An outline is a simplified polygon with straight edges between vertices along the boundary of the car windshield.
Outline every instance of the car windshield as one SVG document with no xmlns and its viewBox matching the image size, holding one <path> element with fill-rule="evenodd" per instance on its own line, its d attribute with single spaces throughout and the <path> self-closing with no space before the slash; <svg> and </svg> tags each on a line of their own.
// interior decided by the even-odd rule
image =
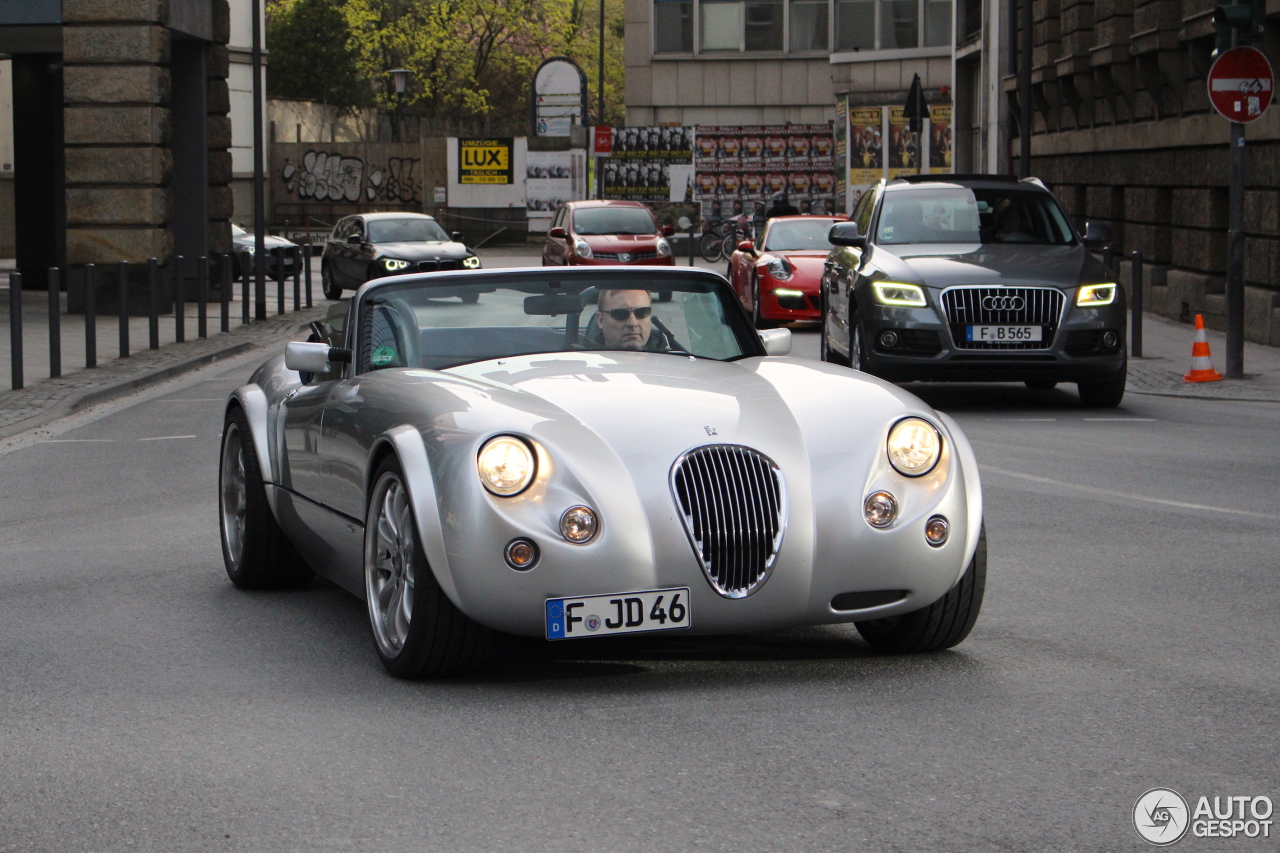
<svg viewBox="0 0 1280 853">
<path fill-rule="evenodd" d="M 831 219 L 813 219 L 811 220 L 791 220 L 775 221 L 771 223 L 765 238 L 765 249 L 773 251 L 799 251 L 811 250 L 830 251 L 833 247 L 826 239 L 831 227 L 837 220 Z"/>
<path fill-rule="evenodd" d="M 368 240 L 372 243 L 407 242 L 447 242 L 450 238 L 434 220 L 429 219 L 408 218 L 404 219 L 376 219 L 367 221 Z"/>
<path fill-rule="evenodd" d="M 625 350 L 725 360 L 763 354 L 762 346 L 740 310 L 730 302 L 723 283 L 704 276 L 672 274 L 583 276 L 540 274 L 441 277 L 376 287 L 364 297 L 360 329 L 368 330 L 359 345 L 358 361 L 361 372 L 389 368 L 440 369 L 499 358 L 540 353 Z"/>
<path fill-rule="evenodd" d="M 575 210 L 573 216 L 573 228 L 576 233 L 582 235 L 651 235 L 656 233 L 656 226 L 653 218 L 647 209 L 624 207 L 601 207 Z"/>
<path fill-rule="evenodd" d="M 1051 195 L 1044 192 L 1013 189 L 923 188 L 886 192 L 877 227 L 877 242 L 890 245 L 932 243 L 1011 243 L 1065 245 L 1073 243 L 1075 238 L 1067 219 Z"/>
</svg>

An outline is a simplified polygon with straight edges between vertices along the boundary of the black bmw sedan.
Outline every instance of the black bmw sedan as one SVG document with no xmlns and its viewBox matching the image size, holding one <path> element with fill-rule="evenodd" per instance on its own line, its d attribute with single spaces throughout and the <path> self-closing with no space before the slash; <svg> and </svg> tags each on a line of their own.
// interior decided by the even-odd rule
<svg viewBox="0 0 1280 853">
<path fill-rule="evenodd" d="M 481 266 L 479 257 L 464 245 L 461 233 L 447 234 L 433 217 L 415 213 L 374 213 L 348 216 L 337 223 L 322 254 L 321 271 L 324 294 L 331 299 L 340 299 L 344 290 L 355 289 L 367 281 L 382 276 L 443 270 L 477 269 Z"/>
<path fill-rule="evenodd" d="M 1078 234 L 1052 194 L 1038 180 L 988 175 L 918 178 L 881 182 L 863 194 L 849 222 L 834 224 L 828 238 L 836 248 L 828 255 L 822 281 L 822 357 L 894 381 L 1023 381 L 1031 388 L 1048 389 L 1060 382 L 1076 382 L 1084 406 L 1117 407 L 1123 397 L 1127 373 L 1124 289 L 1085 245 L 1109 238 L 1104 226 L 1089 224 L 1084 237 Z"/>
</svg>

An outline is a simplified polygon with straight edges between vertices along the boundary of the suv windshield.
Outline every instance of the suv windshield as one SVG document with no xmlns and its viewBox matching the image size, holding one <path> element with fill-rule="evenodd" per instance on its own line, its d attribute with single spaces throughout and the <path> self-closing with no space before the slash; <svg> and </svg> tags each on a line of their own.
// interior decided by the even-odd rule
<svg viewBox="0 0 1280 853">
<path fill-rule="evenodd" d="M 661 275 L 562 276 L 553 280 L 543 275 L 454 276 L 377 287 L 368 293 L 361 306 L 358 364 L 360 372 L 392 368 L 444 369 L 470 363 L 530 354 L 593 351 L 633 351 L 726 360 L 763 354 L 758 336 L 726 295 L 726 289 L 704 276 Z"/>
<path fill-rule="evenodd" d="M 813 219 L 811 220 L 795 220 L 775 221 L 770 224 L 765 240 L 764 249 L 772 251 L 799 251 L 811 250 L 830 251 L 833 247 L 826 239 L 831 227 L 838 220 L 830 219 Z"/>
<path fill-rule="evenodd" d="M 877 227 L 877 242 L 889 245 L 933 243 L 1013 243 L 1063 245 L 1073 244 L 1075 238 L 1067 219 L 1051 195 L 1045 192 L 1016 189 L 979 189 L 946 187 L 885 192 Z"/>
<path fill-rule="evenodd" d="M 657 230 L 652 216 L 647 209 L 624 207 L 603 207 L 575 210 L 573 216 L 573 228 L 578 235 L 653 235 Z"/>
<path fill-rule="evenodd" d="M 382 219 L 368 220 L 367 225 L 369 242 L 374 243 L 403 242 L 447 242 L 450 238 L 434 220 L 414 218 L 410 219 Z"/>
</svg>

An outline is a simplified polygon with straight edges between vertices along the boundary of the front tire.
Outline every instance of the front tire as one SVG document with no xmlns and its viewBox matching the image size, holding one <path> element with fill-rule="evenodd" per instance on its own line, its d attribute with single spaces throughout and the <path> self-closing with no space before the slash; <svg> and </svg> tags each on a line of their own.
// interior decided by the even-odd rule
<svg viewBox="0 0 1280 853">
<path fill-rule="evenodd" d="M 404 474 L 397 459 L 390 455 L 377 469 L 367 511 L 365 538 L 365 569 L 366 595 L 375 649 L 385 669 L 395 677 L 409 679 L 457 676 L 473 670 L 482 658 L 490 632 L 457 609 L 441 589 L 423 551 Z"/>
<path fill-rule="evenodd" d="M 869 373 L 865 351 L 865 341 L 861 327 L 860 318 L 856 310 L 851 307 L 848 313 L 849 321 L 849 366 L 855 370 Z"/>
<path fill-rule="evenodd" d="M 754 328 L 758 330 L 763 330 L 776 328 L 780 324 L 776 321 L 763 318 L 761 311 L 758 277 L 752 275 L 752 317 Z"/>
<path fill-rule="evenodd" d="M 312 573 L 278 524 L 269 506 L 248 419 L 241 408 L 234 406 L 227 413 L 224 425 L 219 471 L 219 505 L 220 529 L 225 568 L 232 583 L 241 589 L 271 589 L 304 587 L 311 580 Z"/>
<path fill-rule="evenodd" d="M 877 651 L 889 654 L 923 653 L 939 651 L 956 646 L 967 637 L 976 621 L 984 597 L 987 563 L 986 531 L 983 526 L 974 556 L 961 579 L 940 599 L 921 609 L 898 616 L 854 623 L 864 640 Z"/>
<path fill-rule="evenodd" d="M 335 301 L 342 299 L 343 288 L 337 284 L 334 280 L 332 269 L 330 263 L 322 263 L 321 270 L 321 276 L 322 290 L 326 298 Z"/>
<path fill-rule="evenodd" d="M 1114 408 L 1119 406 L 1124 396 L 1127 379 L 1127 364 L 1111 376 L 1099 382 L 1081 383 L 1077 384 L 1080 400 L 1083 406 L 1090 408 Z"/>
</svg>

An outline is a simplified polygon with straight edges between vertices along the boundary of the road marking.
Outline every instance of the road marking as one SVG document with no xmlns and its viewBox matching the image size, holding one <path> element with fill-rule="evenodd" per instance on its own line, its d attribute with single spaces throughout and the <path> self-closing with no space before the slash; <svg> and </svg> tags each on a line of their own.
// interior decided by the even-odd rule
<svg viewBox="0 0 1280 853">
<path fill-rule="evenodd" d="M 1208 511 L 1271 520 L 1280 520 L 1280 515 L 1252 512 L 1238 509 L 1190 503 L 1127 493 L 1067 482 L 990 466 L 983 466 L 981 470 L 985 472 L 992 472 L 1019 479 L 1077 490 L 1089 493 L 1180 508 Z"/>
<path fill-rule="evenodd" d="M 1083 418 L 1082 420 L 1089 422 L 1154 422 L 1158 420 L 1154 418 L 1133 418 L 1112 417 L 1108 418 Z"/>
<path fill-rule="evenodd" d="M 195 438 L 198 436 L 194 435 L 176 435 L 174 436 L 150 437 L 137 439 L 140 441 L 156 441 L 171 440 Z"/>
<path fill-rule="evenodd" d="M 225 402 L 227 398 L 223 397 L 224 398 L 182 398 L 162 399 L 154 402 L 179 403 L 202 402 Z"/>
<path fill-rule="evenodd" d="M 1038 422 L 1056 422 L 1057 418 L 994 418 L 995 421 Z"/>
<path fill-rule="evenodd" d="M 46 439 L 36 443 L 112 443 L 116 440 L 110 439 Z"/>
</svg>

